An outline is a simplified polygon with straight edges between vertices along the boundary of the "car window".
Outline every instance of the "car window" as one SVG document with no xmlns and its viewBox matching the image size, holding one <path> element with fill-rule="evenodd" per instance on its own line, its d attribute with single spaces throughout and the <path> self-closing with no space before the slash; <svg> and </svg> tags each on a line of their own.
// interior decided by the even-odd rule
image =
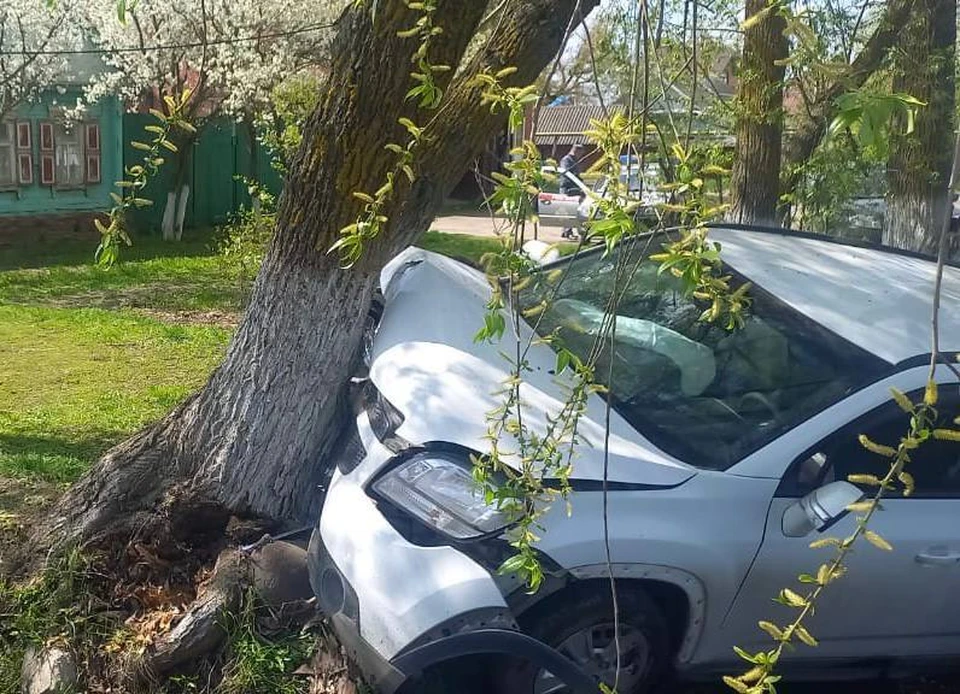
<svg viewBox="0 0 960 694">
<path fill-rule="evenodd" d="M 544 172 L 540 187 L 541 192 L 555 194 L 559 193 L 559 175 L 555 172 Z"/>
<path fill-rule="evenodd" d="M 890 402 L 846 425 L 800 457 L 789 469 L 777 496 L 799 497 L 829 482 L 846 479 L 853 474 L 871 474 L 883 478 L 889 469 L 889 460 L 866 450 L 858 441 L 859 434 L 864 434 L 877 443 L 895 448 L 909 427 L 909 416 L 894 403 Z M 907 469 L 914 478 L 916 487 L 911 498 L 947 497 L 960 498 L 960 442 L 931 439 L 912 452 Z M 955 428 L 954 420 L 960 412 L 960 397 L 956 394 L 943 393 L 938 408 L 938 427 Z M 915 401 L 921 400 L 924 394 L 920 391 L 909 395 Z M 870 488 L 864 486 L 864 492 L 871 492 Z"/>
<path fill-rule="evenodd" d="M 641 258 L 640 250 L 620 251 L 604 256 L 597 252 L 574 259 L 558 287 L 555 272 L 546 273 L 519 293 L 521 308 L 538 316 L 529 319 L 541 335 L 557 334 L 560 343 L 585 361 L 597 342 L 621 253 L 628 254 L 621 266 L 630 272 L 616 316 L 616 345 L 601 345 L 596 368 L 597 379 L 609 386 L 617 411 L 650 441 L 669 454 L 697 466 L 723 470 L 891 366 L 823 328 L 755 286 L 749 291 L 754 301 L 744 328 L 733 332 L 698 319 L 708 305 L 686 294 L 671 273 L 660 273 L 658 264 Z M 547 308 L 538 314 L 537 307 L 550 297 Z M 660 250 L 656 240 L 649 251 Z M 609 379 L 612 359 L 613 379 Z"/>
</svg>

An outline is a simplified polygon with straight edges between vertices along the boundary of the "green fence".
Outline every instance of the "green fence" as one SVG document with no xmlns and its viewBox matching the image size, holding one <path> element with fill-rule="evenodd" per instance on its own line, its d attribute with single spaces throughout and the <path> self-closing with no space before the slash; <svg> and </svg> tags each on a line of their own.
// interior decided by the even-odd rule
<svg viewBox="0 0 960 694">
<path fill-rule="evenodd" d="M 185 228 L 200 228 L 216 226 L 227 222 L 232 214 L 251 204 L 246 184 L 236 179 L 238 175 L 257 179 L 272 192 L 278 195 L 282 185 L 281 179 L 271 166 L 269 153 L 251 138 L 247 128 L 229 119 L 217 119 L 206 124 L 192 147 L 184 177 L 191 190 L 185 217 Z M 150 181 L 142 197 L 153 200 L 153 205 L 133 212 L 133 224 L 139 232 L 159 232 L 168 193 L 172 187 L 177 173 L 176 156 L 183 156 L 181 151 L 178 155 L 166 154 L 167 163 L 161 168 L 159 175 Z M 157 122 L 149 114 L 127 113 L 123 120 L 125 166 L 140 163 L 143 153 L 131 146 L 129 141 L 147 139 L 142 127 Z"/>
</svg>

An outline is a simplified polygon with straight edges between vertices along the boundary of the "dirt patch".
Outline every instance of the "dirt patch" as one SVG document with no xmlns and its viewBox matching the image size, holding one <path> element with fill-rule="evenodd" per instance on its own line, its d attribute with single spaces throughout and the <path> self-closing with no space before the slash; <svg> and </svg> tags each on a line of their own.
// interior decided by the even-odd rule
<svg viewBox="0 0 960 694">
<path fill-rule="evenodd" d="M 140 314 L 162 322 L 176 324 L 213 326 L 225 329 L 234 329 L 238 324 L 240 315 L 236 313 L 217 311 L 176 311 L 157 309 L 138 308 L 134 310 Z"/>
</svg>

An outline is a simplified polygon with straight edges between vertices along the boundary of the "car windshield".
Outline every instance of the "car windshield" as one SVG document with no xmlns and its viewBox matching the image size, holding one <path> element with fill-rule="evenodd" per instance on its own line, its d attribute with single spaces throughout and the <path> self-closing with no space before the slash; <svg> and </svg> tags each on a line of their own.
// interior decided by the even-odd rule
<svg viewBox="0 0 960 694">
<path fill-rule="evenodd" d="M 698 320 L 706 305 L 683 292 L 679 281 L 668 273 L 659 274 L 656 262 L 642 260 L 639 250 L 619 250 L 605 257 L 595 251 L 570 260 L 566 273 L 544 272 L 518 295 L 521 310 L 533 316 L 527 319 L 542 337 L 556 333 L 557 341 L 585 361 L 595 345 L 614 283 L 615 271 L 622 257 L 628 281 L 617 311 L 615 345 L 604 344 L 595 368 L 597 379 L 609 387 L 616 410 L 646 438 L 671 456 L 702 468 L 724 469 L 877 376 L 891 365 L 824 328 L 754 285 L 749 290 L 752 301 L 744 327 L 733 331 Z M 734 277 L 734 288 L 745 280 L 727 267 Z M 539 314 L 534 309 L 548 299 L 547 308 Z M 611 355 L 613 379 L 607 384 Z"/>
</svg>

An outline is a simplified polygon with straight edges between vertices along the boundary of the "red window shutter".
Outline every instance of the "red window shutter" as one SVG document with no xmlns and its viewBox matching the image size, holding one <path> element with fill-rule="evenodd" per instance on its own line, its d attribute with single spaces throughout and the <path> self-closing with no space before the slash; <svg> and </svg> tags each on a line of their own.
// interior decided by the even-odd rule
<svg viewBox="0 0 960 694">
<path fill-rule="evenodd" d="M 32 185 L 34 180 L 33 163 L 33 157 L 32 152 L 27 152 L 18 154 L 19 183 L 22 185 Z"/>
<path fill-rule="evenodd" d="M 86 157 L 86 182 L 89 184 L 96 184 L 101 182 L 101 171 L 100 128 L 98 124 L 89 122 L 86 126 L 85 134 L 86 133 L 85 149 Z"/>
<path fill-rule="evenodd" d="M 90 153 L 88 152 L 86 160 L 87 164 L 86 173 L 86 177 L 87 183 L 95 184 L 101 182 L 100 159 L 99 153 Z"/>
<path fill-rule="evenodd" d="M 17 145 L 17 149 L 32 149 L 32 134 L 30 121 L 17 121 L 16 125 Z"/>
<path fill-rule="evenodd" d="M 55 160 L 53 154 L 41 154 L 40 179 L 41 185 L 47 186 L 51 186 L 55 184 Z"/>
<path fill-rule="evenodd" d="M 40 134 L 40 138 L 39 147 L 41 152 L 53 152 L 55 147 L 55 143 L 53 123 L 46 121 L 39 124 Z"/>
<path fill-rule="evenodd" d="M 87 124 L 86 129 L 86 148 L 89 150 L 100 150 L 100 128 L 98 124 L 92 123 L 94 124 Z"/>
</svg>

